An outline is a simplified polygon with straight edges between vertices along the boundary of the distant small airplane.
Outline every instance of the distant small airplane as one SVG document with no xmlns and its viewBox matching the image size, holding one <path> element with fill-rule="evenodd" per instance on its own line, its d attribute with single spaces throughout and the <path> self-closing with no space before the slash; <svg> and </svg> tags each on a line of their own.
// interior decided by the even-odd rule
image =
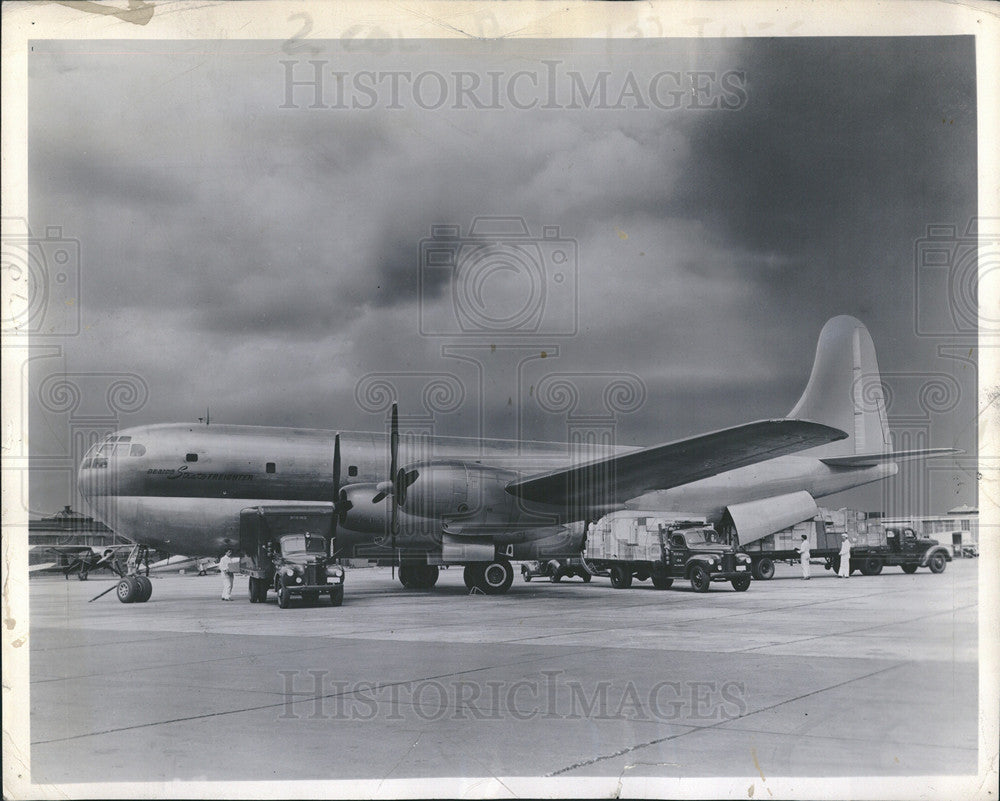
<svg viewBox="0 0 1000 801">
<path fill-rule="evenodd" d="M 849 316 L 830 319 L 822 329 L 810 378 L 802 397 L 786 417 L 753 422 L 651 447 L 612 447 L 598 450 L 560 443 L 431 437 L 401 440 L 395 403 L 388 434 L 223 425 L 164 424 L 123 429 L 92 447 L 80 465 L 78 486 L 97 518 L 134 541 L 169 552 L 207 555 L 241 547 L 241 516 L 258 507 L 306 507 L 329 514 L 338 555 L 371 557 L 398 566 L 404 587 L 433 587 L 441 565 L 464 565 L 466 586 L 491 594 L 507 592 L 515 575 L 510 561 L 579 557 L 588 523 L 618 509 L 656 510 L 703 517 L 744 544 L 817 515 L 815 499 L 895 475 L 900 461 L 958 452 L 950 447 L 893 452 L 874 344 L 864 324 Z"/>
<path fill-rule="evenodd" d="M 219 562 L 209 557 L 191 557 L 183 555 L 174 555 L 151 564 L 149 569 L 151 573 L 177 572 L 195 569 L 200 576 L 210 572 L 219 570 Z"/>
<path fill-rule="evenodd" d="M 121 553 L 132 549 L 134 545 L 120 545 L 99 547 L 83 545 L 41 545 L 32 547 L 32 550 L 56 554 L 64 559 L 68 559 L 68 564 L 62 565 L 58 562 L 54 562 L 30 566 L 29 572 L 61 571 L 67 577 L 75 571 L 81 581 L 87 580 L 90 572 L 103 568 L 118 572 L 114 563 L 117 556 Z"/>
</svg>

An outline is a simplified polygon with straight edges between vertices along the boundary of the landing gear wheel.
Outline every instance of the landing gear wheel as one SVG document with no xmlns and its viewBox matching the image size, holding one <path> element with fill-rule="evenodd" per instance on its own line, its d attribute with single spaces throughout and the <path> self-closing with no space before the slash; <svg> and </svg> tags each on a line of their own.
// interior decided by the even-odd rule
<svg viewBox="0 0 1000 801">
<path fill-rule="evenodd" d="M 619 565 L 614 565 L 610 571 L 610 578 L 612 587 L 616 589 L 626 589 L 631 587 L 633 578 L 630 568 Z"/>
<path fill-rule="evenodd" d="M 465 566 L 463 573 L 464 582 L 466 586 L 470 591 L 481 583 L 482 579 L 482 573 L 483 563 L 470 563 Z"/>
<path fill-rule="evenodd" d="M 291 595 L 289 589 L 283 584 L 279 584 L 277 591 L 279 608 L 284 609 L 289 607 Z"/>
<path fill-rule="evenodd" d="M 135 602 L 140 592 L 139 584 L 135 576 L 126 576 L 120 580 L 116 589 L 116 593 L 119 601 L 126 604 Z"/>
<path fill-rule="evenodd" d="M 738 592 L 744 592 L 750 587 L 751 581 L 751 576 L 741 576 L 730 581 L 734 589 Z"/>
<path fill-rule="evenodd" d="M 413 587 L 411 572 L 411 566 L 406 563 L 400 563 L 398 570 L 398 578 L 403 587 L 408 589 Z"/>
<path fill-rule="evenodd" d="M 496 558 L 492 562 L 484 563 L 481 569 L 481 582 L 478 586 L 485 594 L 492 595 L 505 594 L 513 583 L 513 568 L 508 560 L 501 558 Z"/>
<path fill-rule="evenodd" d="M 440 573 L 439 566 L 427 564 L 423 566 L 422 573 L 422 579 L 421 584 L 422 588 L 429 589 L 433 588 L 437 583 Z"/>
<path fill-rule="evenodd" d="M 863 563 L 861 567 L 861 571 L 864 575 L 873 576 L 880 574 L 882 570 L 883 565 L 880 559 L 873 557 L 868 557 Z"/>
<path fill-rule="evenodd" d="M 664 573 L 659 571 L 654 571 L 651 576 L 653 587 L 658 590 L 664 590 L 668 589 L 672 586 L 673 580 Z"/>
<path fill-rule="evenodd" d="M 696 564 L 692 569 L 690 576 L 690 580 L 692 588 L 695 592 L 703 593 L 709 591 L 711 583 L 710 575 L 704 567 Z"/>
<path fill-rule="evenodd" d="M 928 563 L 931 572 L 937 574 L 941 573 L 945 570 L 947 561 L 943 553 L 938 552 L 932 555 Z"/>
<path fill-rule="evenodd" d="M 339 607 L 343 604 L 344 592 L 343 584 L 333 590 L 330 594 L 331 607 Z"/>
<path fill-rule="evenodd" d="M 135 601 L 137 603 L 145 603 L 151 598 L 153 588 L 151 580 L 145 576 L 136 576 L 135 578 L 140 587 L 139 593 Z"/>
<path fill-rule="evenodd" d="M 912 564 L 905 564 L 900 566 L 905 574 L 911 574 L 915 573 L 918 568 L 918 565 Z"/>
<path fill-rule="evenodd" d="M 775 568 L 772 560 L 768 558 L 763 558 L 753 565 L 753 573 L 754 577 L 760 580 L 769 580 L 773 577 Z"/>
</svg>

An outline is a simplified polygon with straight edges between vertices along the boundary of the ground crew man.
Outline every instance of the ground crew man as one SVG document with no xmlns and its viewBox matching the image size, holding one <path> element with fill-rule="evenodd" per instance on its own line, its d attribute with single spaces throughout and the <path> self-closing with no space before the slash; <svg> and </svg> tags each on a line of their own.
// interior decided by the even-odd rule
<svg viewBox="0 0 1000 801">
<path fill-rule="evenodd" d="M 222 557 L 220 557 L 219 564 L 220 573 L 222 577 L 223 585 L 222 600 L 227 601 L 232 601 L 231 596 L 234 584 L 235 573 L 239 563 L 238 559 L 232 556 L 232 550 L 228 549 Z"/>
<path fill-rule="evenodd" d="M 848 534 L 845 532 L 842 536 L 842 541 L 840 551 L 840 561 L 838 577 L 848 578 L 850 575 L 850 563 L 851 543 Z"/>
<path fill-rule="evenodd" d="M 803 580 L 810 580 L 810 561 L 811 553 L 807 533 L 801 535 L 801 544 L 795 548 L 800 552 L 800 561 L 802 572 L 802 576 Z"/>
</svg>

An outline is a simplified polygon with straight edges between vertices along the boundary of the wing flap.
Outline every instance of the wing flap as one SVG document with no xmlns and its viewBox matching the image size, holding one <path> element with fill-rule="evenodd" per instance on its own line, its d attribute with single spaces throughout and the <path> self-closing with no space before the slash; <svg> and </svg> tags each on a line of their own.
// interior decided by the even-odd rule
<svg viewBox="0 0 1000 801">
<path fill-rule="evenodd" d="M 570 504 L 582 507 L 603 507 L 624 502 L 647 492 L 672 488 L 728 471 L 846 438 L 849 434 L 837 428 L 804 420 L 780 419 L 754 422 L 681 440 L 518 479 L 505 485 L 508 493 L 528 501 L 550 504 Z"/>
</svg>

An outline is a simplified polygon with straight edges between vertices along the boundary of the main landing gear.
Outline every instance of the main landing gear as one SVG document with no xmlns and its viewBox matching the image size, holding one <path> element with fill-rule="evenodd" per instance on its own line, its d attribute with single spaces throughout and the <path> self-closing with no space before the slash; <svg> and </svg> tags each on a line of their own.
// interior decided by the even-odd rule
<svg viewBox="0 0 1000 801">
<path fill-rule="evenodd" d="M 506 593 L 512 585 L 514 574 L 512 564 L 504 557 L 495 557 L 492 561 L 470 563 L 465 566 L 463 576 L 466 586 L 470 591 L 477 590 L 488 595 L 497 595 Z"/>
<path fill-rule="evenodd" d="M 398 577 L 403 587 L 410 589 L 430 589 L 436 584 L 439 574 L 439 569 L 437 565 L 433 565 L 418 561 L 401 561 L 398 570 Z"/>
</svg>

